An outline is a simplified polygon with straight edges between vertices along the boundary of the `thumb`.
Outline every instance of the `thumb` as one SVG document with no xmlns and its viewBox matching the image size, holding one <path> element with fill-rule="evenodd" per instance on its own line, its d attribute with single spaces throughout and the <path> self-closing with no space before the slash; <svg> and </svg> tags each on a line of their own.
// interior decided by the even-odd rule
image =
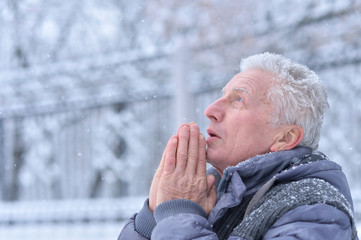
<svg viewBox="0 0 361 240">
<path fill-rule="evenodd" d="M 207 175 L 207 196 L 209 196 L 211 191 L 212 191 L 212 189 L 214 186 L 215 180 L 215 176 L 211 174 L 209 175 Z"/>
<path fill-rule="evenodd" d="M 209 215 L 216 204 L 217 203 L 217 199 L 216 188 L 217 187 L 213 186 L 210 191 L 208 197 L 207 203 L 207 207 L 206 211 L 207 215 Z"/>
<path fill-rule="evenodd" d="M 216 188 L 217 187 L 213 186 L 209 194 L 209 199 L 212 206 L 215 206 L 217 201 L 217 193 Z"/>
</svg>

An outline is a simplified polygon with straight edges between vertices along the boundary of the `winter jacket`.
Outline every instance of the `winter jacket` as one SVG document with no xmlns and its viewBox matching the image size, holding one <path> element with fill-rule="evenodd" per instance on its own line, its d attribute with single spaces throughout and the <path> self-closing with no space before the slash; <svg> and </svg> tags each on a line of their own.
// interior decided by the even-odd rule
<svg viewBox="0 0 361 240">
<path fill-rule="evenodd" d="M 236 166 L 225 169 L 222 179 L 215 169 L 211 168 L 208 172 L 216 176 L 217 193 L 218 201 L 208 217 L 202 208 L 197 204 L 188 200 L 180 199 L 168 201 L 159 205 L 152 214 L 148 207 L 148 201 L 146 201 L 141 211 L 129 220 L 121 232 L 118 240 L 145 239 L 196 239 L 200 240 L 211 239 L 219 239 L 213 227 L 222 223 L 221 219 L 229 209 L 239 205 L 255 193 L 267 182 L 274 177 L 278 184 L 287 183 L 310 178 L 316 178 L 326 181 L 336 188 L 347 199 L 353 210 L 353 205 L 350 192 L 346 178 L 339 165 L 329 160 L 322 154 L 316 152 L 312 153 L 310 148 L 298 147 L 292 150 L 276 152 L 257 156 L 240 163 Z M 300 206 L 284 214 L 271 226 L 263 237 L 264 240 L 271 240 L 328 239 L 351 239 L 352 231 L 349 216 L 340 210 L 327 204 L 319 203 L 317 204 Z M 230 235 L 228 240 L 244 240 L 244 238 Z M 317 160 L 304 163 L 305 158 L 317 158 Z"/>
</svg>

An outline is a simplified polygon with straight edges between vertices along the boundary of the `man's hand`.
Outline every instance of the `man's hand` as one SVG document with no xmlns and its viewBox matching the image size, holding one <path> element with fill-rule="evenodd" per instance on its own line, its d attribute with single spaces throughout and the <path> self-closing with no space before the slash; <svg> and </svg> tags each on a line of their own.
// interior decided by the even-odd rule
<svg viewBox="0 0 361 240">
<path fill-rule="evenodd" d="M 162 174 L 164 165 L 164 160 L 166 152 L 166 148 L 163 153 L 162 158 L 157 170 L 156 171 L 155 175 L 154 175 L 150 189 L 149 198 L 149 209 L 153 212 L 157 205 L 157 191 L 159 183 L 160 178 Z"/>
<path fill-rule="evenodd" d="M 157 192 L 159 184 L 159 182 L 163 172 L 164 172 L 164 166 L 166 151 L 173 145 L 172 142 L 175 138 L 176 140 L 174 141 L 177 141 L 179 134 L 179 130 L 184 126 L 188 124 L 182 124 L 179 129 L 176 135 L 172 136 L 169 140 L 165 149 L 163 153 L 161 161 L 155 174 L 153 178 L 152 183 L 150 190 L 149 197 L 149 207 L 152 212 L 153 212 L 157 205 Z"/>
<path fill-rule="evenodd" d="M 206 176 L 206 145 L 204 137 L 200 132 L 198 126 L 194 123 L 181 125 L 177 135 L 172 137 L 169 141 L 156 174 L 153 180 L 150 196 L 150 207 L 152 211 L 154 206 L 154 200 L 158 206 L 162 202 L 174 199 L 187 199 L 198 203 L 208 215 L 216 203 L 216 191 L 213 185 L 215 180 L 213 176 Z M 155 185 L 158 185 L 157 190 Z M 156 194 L 156 197 L 152 196 Z"/>
</svg>

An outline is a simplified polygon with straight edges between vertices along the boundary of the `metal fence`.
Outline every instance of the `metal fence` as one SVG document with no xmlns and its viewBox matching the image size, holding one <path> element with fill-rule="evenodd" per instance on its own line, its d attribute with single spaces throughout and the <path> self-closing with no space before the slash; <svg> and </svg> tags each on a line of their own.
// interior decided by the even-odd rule
<svg viewBox="0 0 361 240">
<path fill-rule="evenodd" d="M 44 114 L 2 119 L 1 124 L 2 138 L 1 191 L 1 196 L 4 201 L 23 201 L 89 198 L 112 198 L 145 194 L 147 190 L 146 187 L 151 179 L 153 172 L 148 170 L 154 168 L 156 158 L 160 155 L 161 147 L 168 132 L 169 115 L 166 106 L 170 104 L 169 98 L 165 97 L 138 102 L 126 103 L 119 102 L 85 109 L 60 111 Z"/>
</svg>

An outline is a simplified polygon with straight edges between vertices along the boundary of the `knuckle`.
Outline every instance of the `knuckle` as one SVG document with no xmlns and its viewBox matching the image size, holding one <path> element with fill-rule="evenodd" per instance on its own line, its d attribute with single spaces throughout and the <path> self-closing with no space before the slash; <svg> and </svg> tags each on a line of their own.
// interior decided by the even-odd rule
<svg viewBox="0 0 361 240">
<path fill-rule="evenodd" d="M 179 152 L 177 157 L 181 159 L 185 159 L 189 156 L 186 155 L 188 154 L 184 152 Z"/>
</svg>

